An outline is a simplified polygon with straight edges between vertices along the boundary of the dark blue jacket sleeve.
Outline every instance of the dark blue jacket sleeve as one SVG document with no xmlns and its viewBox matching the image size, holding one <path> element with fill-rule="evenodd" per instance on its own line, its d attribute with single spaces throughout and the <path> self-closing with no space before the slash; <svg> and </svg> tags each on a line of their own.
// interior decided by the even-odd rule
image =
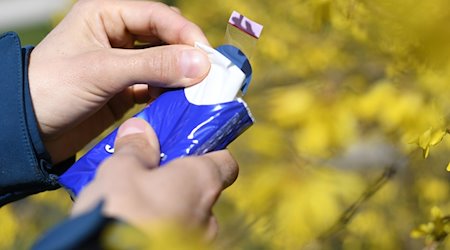
<svg viewBox="0 0 450 250">
<path fill-rule="evenodd" d="M 28 195 L 37 193 L 42 191 L 55 189 L 59 187 L 57 180 L 57 176 L 53 169 L 50 158 L 40 137 L 38 126 L 34 113 L 28 83 L 28 59 L 33 47 L 28 47 L 22 48 L 18 36 L 14 33 L 11 32 L 0 35 L 0 120 L 0 206 L 12 201 L 20 199 Z"/>
<path fill-rule="evenodd" d="M 57 181 L 59 175 L 63 173 L 74 161 L 73 157 L 53 168 L 50 158 L 40 137 L 38 125 L 35 117 L 29 89 L 28 74 L 28 60 L 33 47 L 22 48 L 18 36 L 11 32 L 0 35 L 0 151 L 0 207 L 5 204 L 42 191 L 55 189 L 60 187 Z M 102 216 L 102 204 L 100 203 L 96 208 L 83 215 L 66 220 L 47 233 L 42 239 L 37 242 L 33 249 L 101 249 L 100 242 L 100 235 L 107 226 L 118 221 Z"/>
<path fill-rule="evenodd" d="M 92 210 L 73 218 L 64 221 L 57 226 L 53 228 L 34 244 L 31 250 L 52 250 L 99 249 L 149 249 L 149 244 L 147 235 L 138 229 L 123 222 L 103 215 L 102 210 L 104 202 L 99 202 L 99 204 Z"/>
<path fill-rule="evenodd" d="M 35 250 L 58 250 L 62 249 L 66 250 L 77 249 L 102 249 L 100 240 L 102 232 L 106 226 L 115 220 L 106 217 L 102 215 L 102 202 L 97 207 L 90 211 L 77 217 L 70 219 L 64 221 L 52 229 L 36 242 L 32 249 Z"/>
</svg>

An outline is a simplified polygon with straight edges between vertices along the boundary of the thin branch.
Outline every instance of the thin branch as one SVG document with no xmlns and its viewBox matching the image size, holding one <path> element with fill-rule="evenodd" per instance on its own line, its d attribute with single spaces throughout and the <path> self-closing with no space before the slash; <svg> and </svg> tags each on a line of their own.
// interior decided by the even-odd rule
<svg viewBox="0 0 450 250">
<path fill-rule="evenodd" d="M 391 165 L 386 167 L 383 172 L 381 176 L 370 185 L 366 189 L 356 201 L 352 204 L 344 211 L 336 222 L 326 231 L 320 235 L 317 239 L 320 243 L 321 240 L 322 242 L 332 237 L 345 228 L 347 225 L 353 218 L 364 203 L 366 202 L 386 184 L 396 173 L 396 165 Z"/>
</svg>

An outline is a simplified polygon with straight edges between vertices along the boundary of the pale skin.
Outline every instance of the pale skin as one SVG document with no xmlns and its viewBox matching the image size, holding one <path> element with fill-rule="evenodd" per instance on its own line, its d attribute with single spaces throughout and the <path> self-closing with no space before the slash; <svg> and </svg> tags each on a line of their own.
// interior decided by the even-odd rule
<svg viewBox="0 0 450 250">
<path fill-rule="evenodd" d="M 115 153 L 101 165 L 94 181 L 89 184 L 81 193 L 73 208 L 72 214 L 76 215 L 93 208 L 100 200 L 104 199 L 104 214 L 121 219 L 143 229 L 165 221 L 176 222 L 190 229 L 195 228 L 205 229 L 205 235 L 207 239 L 213 238 L 217 231 L 217 224 L 212 212 L 212 208 L 222 191 L 234 182 L 238 174 L 238 166 L 231 156 L 228 151 L 224 150 L 200 156 L 174 160 L 163 167 L 158 167 L 160 154 L 158 141 L 154 131 L 144 120 L 136 118 L 129 119 L 119 128 L 115 143 Z"/>
<path fill-rule="evenodd" d="M 97 0 L 82 0 L 77 2 L 69 13 L 61 22 L 33 51 L 30 58 L 29 71 L 30 91 L 36 116 L 43 141 L 55 165 L 73 155 L 131 108 L 135 103 L 147 103 L 160 88 L 185 87 L 200 82 L 207 74 L 211 64 L 203 52 L 193 47 L 194 42 L 209 43 L 200 28 L 185 18 L 175 9 L 160 3 L 144 1 Z M 235 180 L 238 170 L 237 164 L 227 150 L 196 157 L 188 157 L 172 161 L 163 168 L 158 167 L 159 145 L 153 130 L 145 121 L 133 118 L 120 127 L 114 155 L 102 164 L 96 178 L 80 195 L 74 205 L 73 214 L 79 214 L 93 207 L 101 200 L 105 200 L 104 213 L 124 220 L 138 226 L 146 225 L 167 219 L 207 228 L 210 235 L 216 228 L 211 209 L 221 191 Z M 145 49 L 135 49 L 135 41 L 146 43 Z"/>
<path fill-rule="evenodd" d="M 205 53 L 193 47 L 195 42 L 209 43 L 200 28 L 182 16 L 175 10 L 161 3 L 141 1 L 99 0 L 82 0 L 77 2 L 65 19 L 32 51 L 29 68 L 30 90 L 42 137 L 54 163 L 58 163 L 74 154 L 93 138 L 119 118 L 136 103 L 146 103 L 150 98 L 147 86 L 151 89 L 158 87 L 183 87 L 197 83 L 205 77 L 211 65 Z M 163 42 L 167 46 L 156 46 L 144 49 L 132 49 L 135 41 L 146 42 L 148 46 L 159 45 Z M 135 85 L 142 82 L 147 85 Z"/>
</svg>

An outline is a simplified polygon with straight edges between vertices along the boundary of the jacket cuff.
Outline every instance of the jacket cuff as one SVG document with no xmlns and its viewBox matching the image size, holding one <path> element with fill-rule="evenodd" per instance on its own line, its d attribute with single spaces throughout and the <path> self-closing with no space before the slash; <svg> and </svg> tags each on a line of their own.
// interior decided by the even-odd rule
<svg viewBox="0 0 450 250">
<path fill-rule="evenodd" d="M 102 212 L 103 202 L 100 202 L 94 209 L 76 217 L 70 218 L 64 221 L 45 234 L 42 238 L 38 240 L 32 248 L 34 250 L 38 250 L 43 249 L 47 250 L 72 249 L 103 249 L 101 246 L 101 235 L 104 231 L 106 227 L 117 220 L 103 216 Z"/>
<path fill-rule="evenodd" d="M 42 191 L 55 189 L 59 187 L 56 174 L 52 173 L 52 166 L 50 157 L 46 150 L 41 138 L 36 118 L 34 112 L 29 88 L 28 75 L 28 64 L 30 55 L 33 48 L 32 46 L 21 48 L 20 41 L 17 35 L 11 31 L 0 36 L 0 55 L 2 55 L 2 60 L 0 60 L 0 84 L 2 91 L 0 91 L 0 116 L 2 120 L 0 124 L 0 206 L 5 204 Z M 73 162 L 74 159 L 68 159 Z"/>
<path fill-rule="evenodd" d="M 106 216 L 102 213 L 105 201 L 102 200 L 91 210 L 79 215 L 67 219 L 50 230 L 33 245 L 32 250 L 36 250 L 83 249 L 148 249 L 148 235 L 143 231 L 118 219 Z"/>
</svg>

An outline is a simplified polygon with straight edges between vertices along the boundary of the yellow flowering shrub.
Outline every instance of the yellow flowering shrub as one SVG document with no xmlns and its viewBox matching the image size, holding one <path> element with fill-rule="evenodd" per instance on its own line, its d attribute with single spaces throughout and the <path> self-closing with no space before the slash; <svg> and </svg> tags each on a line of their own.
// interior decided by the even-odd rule
<svg viewBox="0 0 450 250">
<path fill-rule="evenodd" d="M 450 249 L 448 235 L 449 194 L 450 144 L 450 33 L 447 27 L 450 20 L 450 2 L 443 0 L 416 1 L 408 0 L 363 1 L 359 0 L 246 0 L 169 1 L 201 27 L 214 47 L 223 43 L 226 23 L 232 11 L 236 10 L 265 26 L 252 59 L 253 81 L 245 98 L 256 119 L 256 124 L 229 147 L 241 166 L 239 179 L 223 195 L 215 209 L 221 229 L 215 242 L 209 247 L 219 249 L 418 249 L 431 246 L 435 249 Z M 0 249 L 19 245 L 18 241 L 24 239 L 21 229 L 25 218 L 32 233 L 29 242 L 43 232 L 42 220 L 35 219 L 48 211 L 35 210 L 34 216 L 22 217 L 22 213 L 30 213 L 36 207 L 53 207 L 59 211 L 58 216 L 47 216 L 48 220 L 62 217 L 62 213 L 69 205 L 61 198 L 65 194 L 61 193 L 26 200 L 26 210 L 23 203 L 9 205 L 0 210 L 3 234 L 9 236 L 0 238 Z M 172 237 L 170 231 L 154 241 L 158 249 L 181 249 L 200 244 L 183 237 Z M 430 222 L 429 212 L 432 207 L 432 217 Z"/>
</svg>

